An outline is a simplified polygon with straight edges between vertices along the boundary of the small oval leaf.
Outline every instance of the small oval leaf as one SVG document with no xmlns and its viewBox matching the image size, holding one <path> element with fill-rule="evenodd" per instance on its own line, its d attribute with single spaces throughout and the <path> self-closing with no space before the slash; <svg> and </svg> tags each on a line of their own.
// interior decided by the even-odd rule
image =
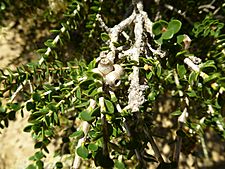
<svg viewBox="0 0 225 169">
<path fill-rule="evenodd" d="M 87 148 L 83 145 L 81 145 L 81 146 L 77 148 L 77 153 L 80 157 L 85 158 L 87 158 L 89 153 Z"/>
</svg>

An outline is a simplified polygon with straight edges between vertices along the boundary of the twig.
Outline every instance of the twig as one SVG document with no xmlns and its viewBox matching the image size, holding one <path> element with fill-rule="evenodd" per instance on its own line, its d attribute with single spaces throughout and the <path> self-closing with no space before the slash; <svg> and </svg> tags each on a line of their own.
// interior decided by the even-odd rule
<svg viewBox="0 0 225 169">
<path fill-rule="evenodd" d="M 57 35 L 54 39 L 52 43 L 54 45 L 55 45 L 59 42 L 60 38 L 60 35 Z M 77 8 L 73 11 L 74 17 L 78 12 L 79 10 L 80 12 L 80 6 L 81 5 L 77 4 Z M 46 52 L 44 54 L 45 56 L 49 56 L 49 55 L 52 50 L 50 47 L 48 47 Z M 45 60 L 43 56 L 42 56 L 40 60 L 38 62 L 39 66 L 40 64 L 41 66 L 44 61 Z M 60 28 L 61 33 L 63 33 L 67 30 L 66 29 L 63 25 L 61 29 Z"/>
<path fill-rule="evenodd" d="M 108 125 L 105 115 L 101 114 L 102 125 L 103 139 L 103 155 L 107 157 L 109 156 L 108 144 L 109 140 L 108 131 Z"/>
<path fill-rule="evenodd" d="M 106 108 L 104 102 L 104 97 L 100 97 L 99 100 L 100 110 L 101 114 L 102 126 L 103 131 L 102 129 L 103 135 L 103 155 L 105 156 L 109 156 L 108 147 L 108 130 L 106 118 L 104 114 L 106 112 Z"/>
<path fill-rule="evenodd" d="M 190 18 L 186 16 L 185 12 L 182 13 L 182 11 L 177 9 L 171 5 L 167 4 L 163 5 L 168 9 L 172 11 L 174 11 L 188 21 L 190 25 L 193 25 L 193 23 Z"/>
<path fill-rule="evenodd" d="M 182 142 L 182 137 L 181 137 L 177 135 L 176 137 L 176 141 L 174 150 L 173 155 L 173 160 L 177 165 L 178 168 L 180 154 L 181 150 Z M 188 116 L 187 107 L 189 105 L 189 101 L 187 97 L 185 97 L 185 100 L 186 106 L 183 111 L 181 115 L 179 116 L 178 121 L 178 129 L 182 129 L 184 123 L 186 123 L 186 117 Z M 175 69 L 174 71 L 174 75 L 175 83 L 177 87 L 178 89 L 180 85 L 180 84 L 177 72 L 176 71 Z M 180 97 L 183 97 L 184 94 L 183 91 L 179 90 L 179 95 Z M 183 98 L 181 100 L 181 102 L 184 101 Z"/>
<path fill-rule="evenodd" d="M 181 137 L 177 135 L 176 137 L 176 141 L 174 150 L 173 155 L 173 160 L 177 165 L 178 168 L 180 154 L 181 150 L 182 142 L 182 137 Z M 178 121 L 178 129 L 182 129 L 184 124 L 186 123 L 187 112 L 187 108 L 185 107 L 181 115 L 179 116 Z"/>
<path fill-rule="evenodd" d="M 143 159 L 142 158 L 141 154 L 138 149 L 134 149 L 135 154 L 137 158 L 140 163 L 140 164 L 145 165 L 145 163 Z M 129 137 L 132 138 L 132 134 L 130 130 L 130 128 L 127 122 L 125 120 L 124 125 L 124 126 L 126 130 Z"/>
<path fill-rule="evenodd" d="M 208 78 L 210 76 L 200 70 L 199 66 L 193 63 L 193 61 L 189 58 L 185 58 L 184 61 L 184 63 L 188 65 L 192 70 L 200 74 L 200 76 L 204 79 Z M 211 84 L 211 86 L 214 90 L 215 89 L 219 86 L 219 84 L 215 82 Z M 220 87 L 220 90 L 219 90 L 222 94 L 225 90 L 225 89 L 224 87 Z"/>
<path fill-rule="evenodd" d="M 145 128 L 144 127 L 144 132 L 148 138 L 152 148 L 157 158 L 160 163 L 163 163 L 164 161 L 163 157 L 162 157 L 158 147 L 155 142 L 152 136 L 153 135 L 150 135 L 148 131 L 147 132 Z M 147 129 L 147 126 L 146 127 Z"/>
<path fill-rule="evenodd" d="M 84 133 L 84 137 L 79 140 L 75 150 L 77 150 L 78 146 L 79 147 L 86 141 L 90 126 L 90 124 L 88 122 L 84 121 L 81 124 L 80 128 Z M 81 157 L 77 155 L 75 155 L 75 158 L 72 166 L 71 169 L 78 169 L 80 167 L 81 163 Z M 90 100 L 90 104 L 88 108 L 87 109 L 88 112 L 90 112 L 94 109 L 96 105 L 96 101 L 92 99 Z"/>
<path fill-rule="evenodd" d="M 211 3 L 199 6 L 198 9 L 215 9 L 215 6 L 211 6 L 213 5 L 213 2 L 214 4 L 216 0 L 212 0 L 214 1 L 211 1 Z"/>
<path fill-rule="evenodd" d="M 109 33 L 110 30 L 103 20 L 100 14 L 97 14 L 96 16 L 97 22 L 98 20 L 100 24 L 100 28 L 101 27 L 106 31 Z"/>
<path fill-rule="evenodd" d="M 30 80 L 28 80 L 28 83 L 30 87 L 30 92 L 33 93 L 33 87 Z"/>
<path fill-rule="evenodd" d="M 8 102 L 8 103 L 12 103 L 15 98 L 17 95 L 23 88 L 27 82 L 27 80 L 25 80 L 21 83 L 23 84 L 20 84 L 16 91 L 15 91 L 11 97 L 11 98 Z"/>
<path fill-rule="evenodd" d="M 117 25 L 116 25 L 112 28 L 110 28 L 109 33 L 110 41 L 109 46 L 113 54 L 112 58 L 109 59 L 113 62 L 111 63 L 114 63 L 115 55 L 116 48 L 114 44 L 116 41 L 117 43 L 119 33 L 129 25 L 130 25 L 132 21 L 133 21 L 135 17 L 135 13 L 133 12 L 129 17 L 122 21 Z"/>
</svg>

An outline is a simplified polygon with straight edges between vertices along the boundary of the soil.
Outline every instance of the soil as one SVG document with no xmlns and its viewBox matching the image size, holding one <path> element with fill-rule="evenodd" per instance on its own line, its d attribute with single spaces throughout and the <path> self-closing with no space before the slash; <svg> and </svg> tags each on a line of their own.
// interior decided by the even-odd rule
<svg viewBox="0 0 225 169">
<path fill-rule="evenodd" d="M 35 151 L 33 147 L 33 141 L 29 133 L 23 132 L 23 129 L 27 123 L 27 118 L 28 116 L 26 112 L 24 118 L 17 114 L 17 119 L 14 121 L 10 121 L 9 127 L 3 130 L 0 130 L 1 134 L 0 135 L 0 169 L 23 169 L 29 164 L 28 157 L 34 154 Z M 10 28 L 14 23 L 8 25 L 8 27 L 1 28 L 0 33 L 0 69 L 7 68 L 15 69 L 15 66 L 11 64 L 10 65 L 11 61 L 19 57 L 22 50 L 22 45 L 24 44 L 23 40 L 17 32 L 16 30 Z"/>
</svg>

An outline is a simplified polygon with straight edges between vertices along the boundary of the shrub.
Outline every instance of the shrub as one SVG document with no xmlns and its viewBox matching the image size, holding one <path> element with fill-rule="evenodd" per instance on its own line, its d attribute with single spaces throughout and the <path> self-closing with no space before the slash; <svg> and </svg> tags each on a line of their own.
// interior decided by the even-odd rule
<svg viewBox="0 0 225 169">
<path fill-rule="evenodd" d="M 9 120 L 14 120 L 17 112 L 23 114 L 25 110 L 29 112 L 29 118 L 24 131 L 30 132 L 35 141 L 36 153 L 30 159 L 34 162 L 26 168 L 45 168 L 43 160 L 48 152 L 48 146 L 58 135 L 59 130 L 65 134 L 60 135 L 63 144 L 69 145 L 68 152 L 74 159 L 71 168 L 79 168 L 82 159 L 93 161 L 96 167 L 109 168 L 146 168 L 153 163 L 158 163 L 158 168 L 177 168 L 181 151 L 185 154 L 193 154 L 199 158 L 209 158 L 205 141 L 205 134 L 211 127 L 223 139 L 225 138 L 224 107 L 224 92 L 225 88 L 224 71 L 224 27 L 222 14 L 224 4 L 215 4 L 217 11 L 208 11 L 212 9 L 204 7 L 202 3 L 188 1 L 181 5 L 182 10 L 187 11 L 192 10 L 189 17 L 176 8 L 179 4 L 168 5 L 163 1 L 157 3 L 145 1 L 134 0 L 130 2 L 124 1 L 73 0 L 69 1 L 63 1 L 55 7 L 50 5 L 55 1 L 39 1 L 35 3 L 28 1 L 19 2 L 21 9 L 24 3 L 32 9 L 42 8 L 46 13 L 38 17 L 45 16 L 49 22 L 49 27 L 56 23 L 60 25 L 51 30 L 52 36 L 44 42 L 45 46 L 37 50 L 40 60 L 22 65 L 15 70 L 1 70 L 0 77 L 1 84 L 0 125 L 2 129 L 8 126 Z M 162 136 L 163 142 L 172 142 L 171 158 L 166 160 L 162 156 L 155 138 L 162 131 L 157 131 L 161 124 L 155 118 L 162 115 L 159 106 L 166 97 L 173 101 L 175 106 L 169 110 L 168 118 L 173 120 L 172 126 L 166 134 L 171 138 Z M 1 18 L 10 14 L 22 18 L 27 13 L 12 13 L 17 8 L 14 1 L 2 1 L 1 6 Z M 55 168 L 63 168 L 63 163 L 59 161 L 55 164 Z M 57 18 L 61 11 L 65 11 L 63 17 Z M 51 8 L 45 9 L 43 3 L 49 4 Z M 153 150 L 153 154 L 149 154 L 148 148 Z M 157 21 L 153 22 L 154 18 L 161 17 Z M 185 8 L 188 3 L 192 9 Z M 159 7 L 166 9 L 157 11 Z M 176 132 L 172 138 L 172 130 Z M 58 152 L 62 156 L 64 151 Z M 195 12 L 200 12 L 196 17 Z M 134 165 L 129 164 L 130 160 Z"/>
</svg>

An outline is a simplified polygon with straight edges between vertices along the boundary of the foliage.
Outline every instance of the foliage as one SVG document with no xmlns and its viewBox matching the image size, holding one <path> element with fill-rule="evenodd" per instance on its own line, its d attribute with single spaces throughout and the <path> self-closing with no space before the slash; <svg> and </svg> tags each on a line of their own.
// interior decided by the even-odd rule
<svg viewBox="0 0 225 169">
<path fill-rule="evenodd" d="M 6 16 L 11 15 L 21 18 L 27 15 L 19 10 L 43 8 L 44 12 L 40 17 L 52 18 L 59 25 L 50 31 L 52 35 L 37 52 L 40 57 L 38 61 L 22 65 L 15 70 L 6 69 L 0 71 L 0 95 L 2 99 L 0 103 L 0 127 L 3 129 L 9 125 L 9 120 L 16 120 L 16 113 L 23 115 L 25 110 L 29 112 L 29 119 L 24 131 L 30 133 L 35 140 L 34 148 L 38 151 L 29 159 L 34 162 L 26 168 L 45 168 L 43 160 L 49 152 L 48 146 L 58 135 L 58 131 L 63 131 L 62 144 L 70 146 L 67 151 L 74 159 L 73 168 L 77 165 L 76 161 L 81 159 L 94 161 L 95 166 L 100 166 L 104 168 L 116 168 L 121 169 L 130 167 L 129 161 L 133 162 L 136 168 L 145 168 L 153 163 L 159 163 L 157 168 L 176 168 L 179 163 L 180 147 L 183 154 L 195 154 L 199 158 L 208 158 L 204 144 L 205 133 L 211 127 L 224 141 L 225 137 L 224 109 L 225 105 L 224 91 L 225 87 L 225 65 L 224 42 L 225 38 L 224 29 L 224 4 L 215 4 L 217 11 L 208 11 L 212 8 L 203 8 L 204 2 L 186 1 L 190 6 L 189 10 L 185 4 L 180 5 L 171 3 L 173 9 L 165 2 L 155 3 L 144 0 L 144 8 L 147 13 L 138 8 L 134 1 L 133 5 L 126 1 L 78 0 L 64 1 L 67 7 L 46 9 L 44 4 L 50 5 L 50 1 L 21 1 L 18 8 L 15 1 L 6 0 L 0 3 L 0 17 L 9 20 Z M 170 110 L 169 118 L 174 120 L 175 139 L 163 137 L 164 142 L 168 142 L 172 140 L 174 149 L 171 153 L 170 163 L 166 163 L 162 157 L 155 141 L 154 142 L 159 124 L 155 117 L 160 114 L 158 105 L 162 102 L 162 98 L 168 96 L 175 101 L 176 106 Z M 126 18 L 132 17 L 132 10 L 140 10 L 134 15 L 143 19 L 140 24 L 142 28 L 138 27 L 139 20 L 127 22 Z M 108 66 L 110 72 L 104 73 L 105 69 L 100 69 L 101 63 Z M 66 58 L 66 52 L 71 45 L 73 50 L 69 58 Z M 59 161 L 55 164 L 55 168 L 63 168 L 63 163 Z M 179 8 L 188 13 L 189 17 L 179 12 Z M 112 77 L 116 76 L 114 85 L 109 81 Z M 58 153 L 62 157 L 66 151 L 61 149 Z M 154 154 L 148 153 L 149 146 L 154 150 Z M 152 23 L 151 21 L 158 17 L 162 18 Z M 133 78 L 137 69 L 139 73 L 137 77 Z M 117 77 L 116 72 L 117 68 L 121 71 Z M 144 14 L 148 14 L 149 18 L 145 19 Z M 197 153 L 199 144 L 201 153 Z M 137 52 L 139 59 L 134 59 Z M 58 19 L 63 10 L 64 15 Z M 196 11 L 201 13 L 196 17 Z M 113 36 L 117 30 L 118 36 Z M 171 135 L 171 129 L 166 135 Z M 118 16 L 113 14 L 118 12 Z M 141 36 L 137 35 L 141 32 Z"/>
</svg>

